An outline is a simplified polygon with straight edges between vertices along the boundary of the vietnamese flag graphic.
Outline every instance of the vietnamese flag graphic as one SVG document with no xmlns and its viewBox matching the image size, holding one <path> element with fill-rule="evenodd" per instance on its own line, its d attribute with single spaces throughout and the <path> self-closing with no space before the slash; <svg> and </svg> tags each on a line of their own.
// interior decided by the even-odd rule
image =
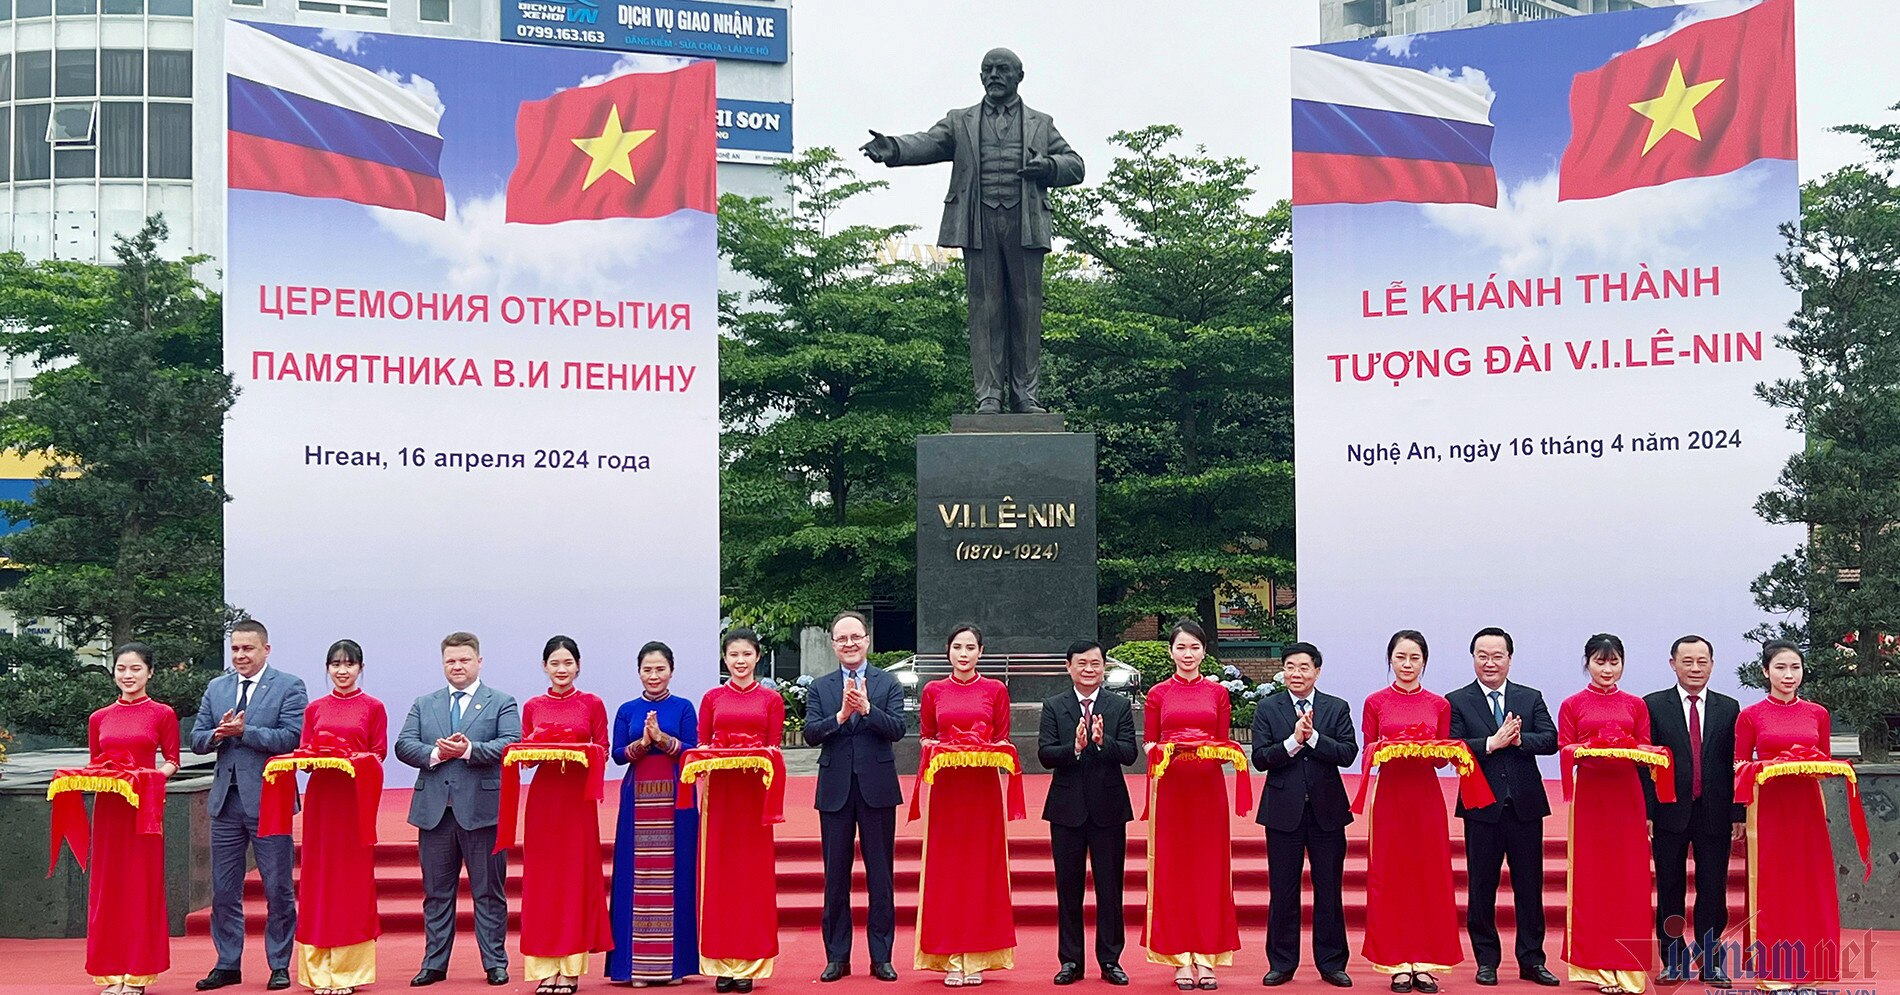
<svg viewBox="0 0 1900 995">
<path fill-rule="evenodd" d="M 661 217 L 682 209 L 716 212 L 716 135 L 715 70 L 712 61 L 700 61 L 672 72 L 627 74 L 596 85 L 566 90 L 544 100 L 521 103 L 516 120 L 518 160 L 507 187 L 506 222 L 547 225 L 570 220 Z"/>
<path fill-rule="evenodd" d="M 1559 170 L 1559 200 L 1590 199 L 1684 178 L 1725 174 L 1762 158 L 1796 159 L 1795 61 L 1793 0 L 1767 0 L 1741 13 L 1694 23 L 1654 44 L 1619 55 L 1600 68 L 1574 76 L 1570 96 L 1572 135 Z"/>
</svg>

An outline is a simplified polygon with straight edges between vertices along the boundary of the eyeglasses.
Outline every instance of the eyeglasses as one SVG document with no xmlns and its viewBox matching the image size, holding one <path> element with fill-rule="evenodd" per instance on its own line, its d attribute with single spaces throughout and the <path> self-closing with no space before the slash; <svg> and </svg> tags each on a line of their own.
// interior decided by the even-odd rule
<svg viewBox="0 0 1900 995">
<path fill-rule="evenodd" d="M 861 635 L 834 636 L 832 640 L 834 644 L 845 645 L 851 645 L 864 643 L 868 641 L 868 636 Z"/>
</svg>

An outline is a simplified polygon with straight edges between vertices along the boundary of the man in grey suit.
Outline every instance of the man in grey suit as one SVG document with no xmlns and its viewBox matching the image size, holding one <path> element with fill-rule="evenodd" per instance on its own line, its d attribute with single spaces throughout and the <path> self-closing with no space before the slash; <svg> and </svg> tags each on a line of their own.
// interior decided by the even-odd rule
<svg viewBox="0 0 1900 995">
<path fill-rule="evenodd" d="M 805 708 L 804 740 L 821 749 L 814 802 L 819 812 L 825 887 L 821 929 L 828 961 L 818 980 L 831 983 L 848 975 L 852 935 L 851 893 L 854 834 L 864 863 L 868 897 L 867 936 L 873 978 L 894 982 L 898 977 L 891 962 L 894 939 L 894 844 L 897 806 L 903 801 L 891 745 L 906 734 L 903 688 L 895 678 L 867 662 L 869 639 L 865 615 L 845 610 L 832 621 L 830 636 L 841 668 L 812 682 Z"/>
<path fill-rule="evenodd" d="M 419 830 L 419 850 L 424 882 L 425 956 L 411 986 L 421 987 L 445 980 L 454 939 L 457 886 L 466 866 L 474 905 L 476 938 L 489 985 L 509 983 L 505 945 L 507 906 L 504 891 L 507 868 L 506 854 L 494 852 L 499 809 L 500 761 L 506 747 L 522 738 L 518 703 L 510 696 L 480 683 L 480 641 L 471 633 L 455 631 L 441 640 L 442 664 L 448 686 L 418 698 L 409 710 L 394 748 L 400 761 L 418 769 L 408 821 Z"/>
<path fill-rule="evenodd" d="M 212 933 L 217 954 L 216 966 L 195 985 L 200 992 L 240 983 L 245 931 L 243 895 L 248 850 L 254 856 L 267 897 L 266 952 L 270 990 L 288 989 L 296 919 L 295 896 L 292 882 L 293 854 L 290 836 L 259 837 L 257 831 L 264 765 L 273 757 L 297 748 L 308 698 L 303 680 L 267 666 L 270 649 L 266 627 L 253 619 L 236 623 L 229 638 L 232 670 L 208 683 L 192 731 L 192 749 L 197 754 L 217 753 L 214 778 L 208 801 L 212 865 Z"/>
<path fill-rule="evenodd" d="M 978 413 L 1000 413 L 1005 407 L 1004 387 L 1014 395 L 1008 410 L 1026 414 L 1045 411 L 1038 401 L 1044 258 L 1052 246 L 1048 188 L 1078 184 L 1084 179 L 1085 163 L 1056 130 L 1050 115 L 1025 107 L 1017 93 L 1024 73 L 1020 59 L 1008 49 L 996 48 L 985 54 L 979 73 L 986 95 L 980 104 L 950 111 L 929 131 L 892 137 L 871 130 L 872 140 L 861 147 L 867 158 L 891 167 L 952 161 L 952 171 L 937 244 L 964 249 L 968 295 L 968 324 Z"/>
</svg>

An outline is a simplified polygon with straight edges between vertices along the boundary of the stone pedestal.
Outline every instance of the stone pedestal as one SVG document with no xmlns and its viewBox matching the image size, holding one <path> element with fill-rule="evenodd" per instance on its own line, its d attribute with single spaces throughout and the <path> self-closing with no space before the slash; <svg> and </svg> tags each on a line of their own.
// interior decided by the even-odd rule
<svg viewBox="0 0 1900 995">
<path fill-rule="evenodd" d="M 955 415 L 952 433 L 918 438 L 917 583 L 917 636 L 920 653 L 940 653 L 951 627 L 967 621 L 984 629 L 986 654 L 1061 654 L 1076 638 L 1093 638 L 1097 631 L 1096 440 L 1094 434 L 1065 432 L 1060 415 Z"/>
</svg>

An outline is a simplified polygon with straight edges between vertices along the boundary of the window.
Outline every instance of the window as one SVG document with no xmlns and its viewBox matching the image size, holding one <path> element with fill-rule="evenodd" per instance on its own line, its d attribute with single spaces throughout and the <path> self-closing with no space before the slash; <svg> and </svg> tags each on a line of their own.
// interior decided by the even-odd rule
<svg viewBox="0 0 1900 995">
<path fill-rule="evenodd" d="M 96 151 L 90 147 L 83 149 L 56 149 L 54 155 L 54 177 L 59 178 L 90 178 L 96 175 Z"/>
<path fill-rule="evenodd" d="M 90 15 L 95 13 L 97 0 L 56 0 L 56 12 L 61 15 Z"/>
<path fill-rule="evenodd" d="M 81 102 L 67 102 L 54 105 L 47 129 L 46 140 L 57 147 L 90 146 L 94 143 L 94 127 L 98 105 L 94 101 Z"/>
<path fill-rule="evenodd" d="M 18 19 L 24 19 L 40 17 L 47 17 L 51 15 L 51 0 L 16 0 L 15 14 Z"/>
<path fill-rule="evenodd" d="M 101 105 L 98 122 L 99 176 L 109 178 L 136 178 L 144 175 L 144 106 L 135 102 L 106 102 Z"/>
<path fill-rule="evenodd" d="M 0 183 L 9 180 L 11 169 L 10 145 L 11 133 L 10 127 L 11 108 L 0 105 Z"/>
<path fill-rule="evenodd" d="M 426 22 L 448 23 L 451 19 L 451 0 L 419 0 L 419 20 Z"/>
<path fill-rule="evenodd" d="M 354 2 L 324 2 L 324 0 L 300 0 L 299 9 L 309 11 L 337 13 L 377 17 L 388 17 L 388 0 L 354 0 Z"/>
<path fill-rule="evenodd" d="M 107 49 L 100 52 L 100 96 L 140 96 L 145 92 L 145 78 L 144 52 L 140 50 L 123 50 Z"/>
<path fill-rule="evenodd" d="M 46 104 L 19 106 L 15 107 L 14 150 L 14 180 L 19 181 L 46 180 L 51 177 L 51 147 L 44 141 L 51 107 Z"/>
<path fill-rule="evenodd" d="M 15 68 L 15 99 L 45 98 L 52 96 L 52 53 L 48 51 L 22 52 L 17 54 Z"/>
<path fill-rule="evenodd" d="M 0 53 L 0 102 L 12 100 L 12 91 L 13 77 L 10 54 Z M 0 0 L 1 4 L 7 0 Z"/>
<path fill-rule="evenodd" d="M 151 0 L 149 7 L 149 13 L 154 16 L 177 16 L 188 17 L 192 15 L 192 0 Z"/>
<path fill-rule="evenodd" d="M 187 104 L 151 104 L 148 108 L 148 176 L 157 179 L 191 179 L 191 106 Z"/>
<path fill-rule="evenodd" d="M 0 21 L 5 21 L 11 18 L 11 0 L 0 0 Z M 4 178 L 5 167 L 4 156 L 0 154 L 0 179 Z M 4 141 L 0 141 L 0 153 L 4 153 Z"/>
<path fill-rule="evenodd" d="M 62 97 L 87 96 L 97 95 L 97 52 L 91 49 L 67 49 L 58 51 L 54 77 L 54 95 Z"/>
<path fill-rule="evenodd" d="M 138 15 L 144 12 L 143 0 L 103 0 L 103 13 L 110 15 Z"/>
<path fill-rule="evenodd" d="M 190 97 L 192 93 L 192 55 L 191 51 L 153 50 L 149 53 L 150 65 L 149 95 L 156 97 Z"/>
</svg>

